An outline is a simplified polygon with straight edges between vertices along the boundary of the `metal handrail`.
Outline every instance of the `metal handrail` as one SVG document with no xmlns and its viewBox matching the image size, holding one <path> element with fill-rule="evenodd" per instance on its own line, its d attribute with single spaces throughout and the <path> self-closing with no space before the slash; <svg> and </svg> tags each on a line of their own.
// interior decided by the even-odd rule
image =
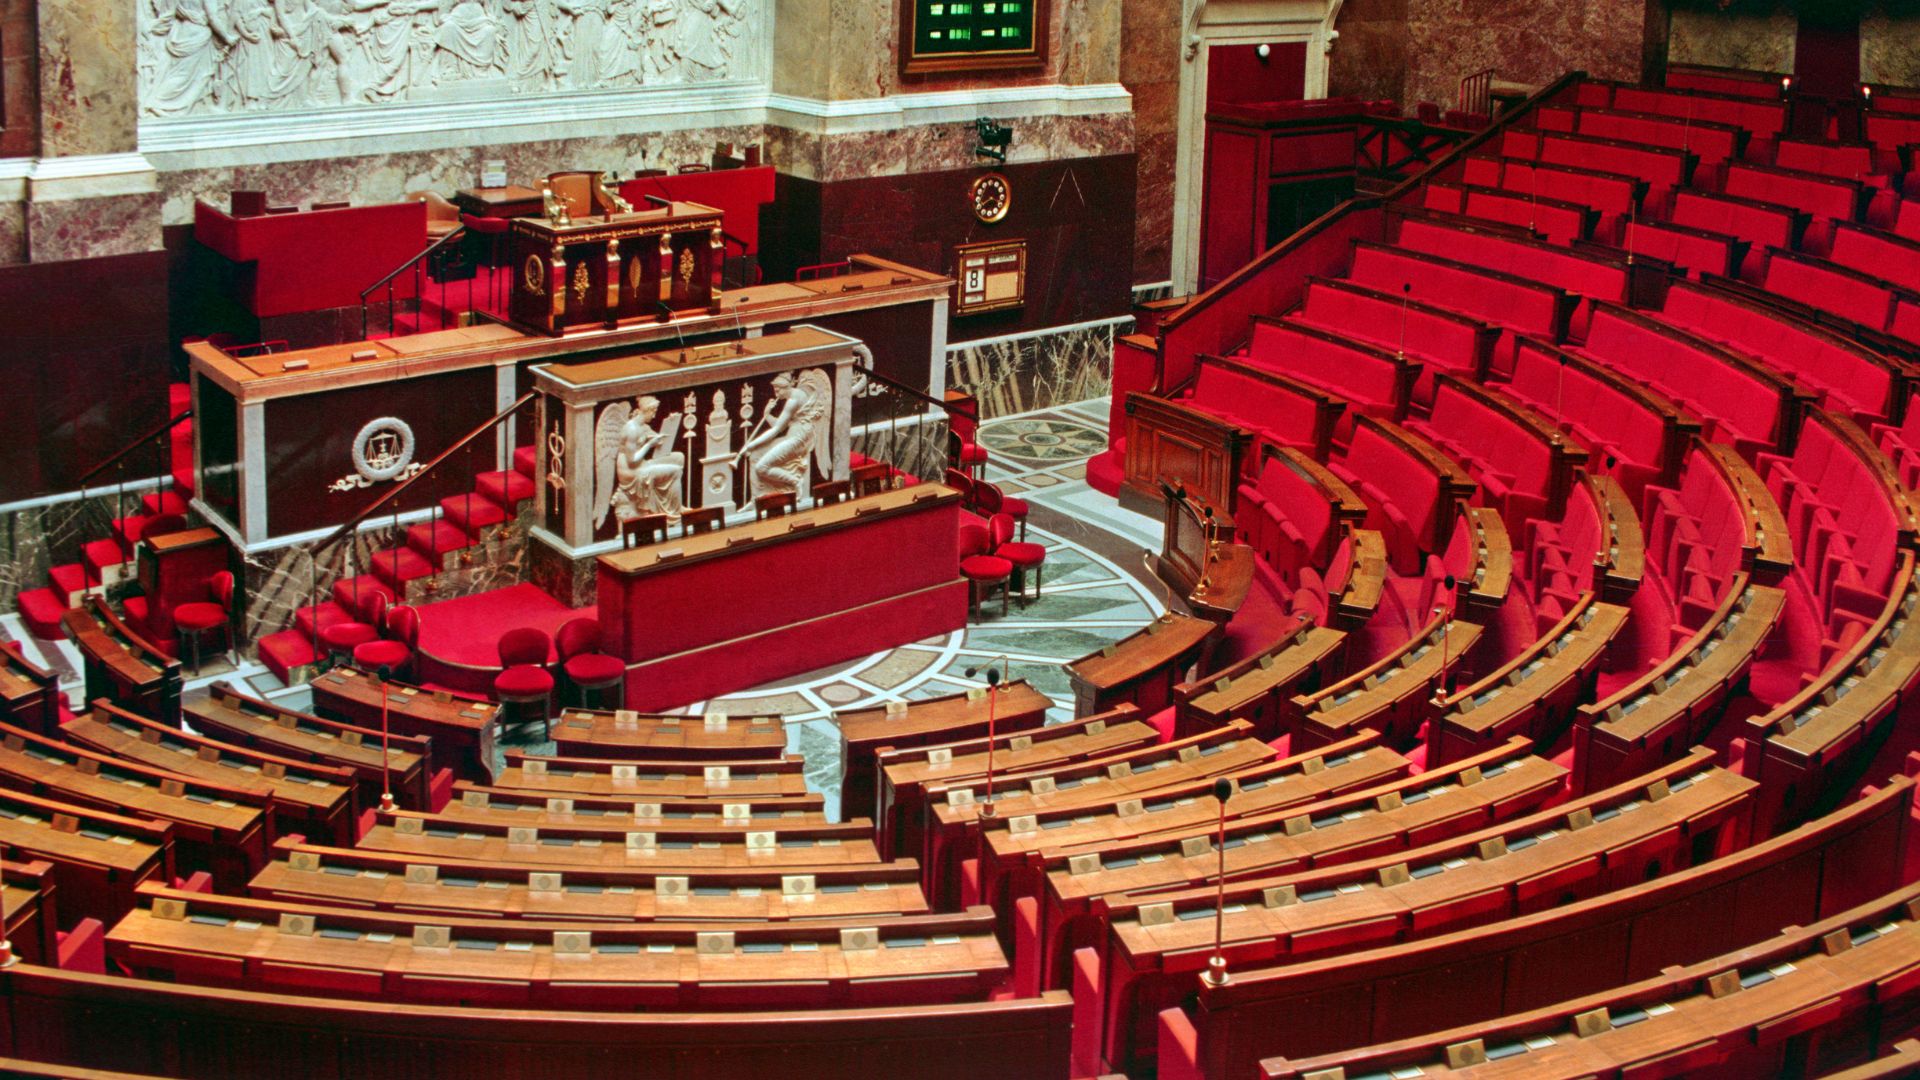
<svg viewBox="0 0 1920 1080">
<path fill-rule="evenodd" d="M 445 235 L 436 239 L 419 252 L 359 293 L 363 307 L 372 293 L 392 281 L 449 242 L 464 235 L 467 230 L 464 223 Z"/>
<path fill-rule="evenodd" d="M 880 374 L 870 366 L 860 366 L 856 358 L 855 366 L 869 379 L 876 381 L 892 390 L 931 405 L 961 416 L 978 423 L 978 415 L 977 408 L 968 408 L 956 403 L 939 400 L 924 392 Z"/>
<path fill-rule="evenodd" d="M 143 447 L 181 422 L 191 417 L 194 411 L 189 407 L 167 421 L 128 443 L 109 457 L 81 475 L 77 482 L 83 488 L 89 480 L 114 465 L 134 451 Z"/>
<path fill-rule="evenodd" d="M 362 522 L 406 491 L 416 482 L 426 477 L 451 456 L 514 415 L 537 396 L 537 392 L 528 392 L 502 411 L 473 429 L 438 455 L 417 472 L 373 500 L 311 549 L 316 552 L 321 551 L 354 532 Z"/>
</svg>

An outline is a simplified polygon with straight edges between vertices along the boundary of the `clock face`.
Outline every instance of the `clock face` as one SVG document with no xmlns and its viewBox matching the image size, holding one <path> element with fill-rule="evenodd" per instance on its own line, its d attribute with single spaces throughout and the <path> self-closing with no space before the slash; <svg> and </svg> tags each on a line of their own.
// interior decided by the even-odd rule
<svg viewBox="0 0 1920 1080">
<path fill-rule="evenodd" d="M 1011 197 L 1011 186 L 1007 178 L 998 173 L 986 173 L 976 178 L 970 186 L 970 197 L 974 213 L 981 222 L 994 223 L 1004 218 L 1010 209 Z"/>
</svg>

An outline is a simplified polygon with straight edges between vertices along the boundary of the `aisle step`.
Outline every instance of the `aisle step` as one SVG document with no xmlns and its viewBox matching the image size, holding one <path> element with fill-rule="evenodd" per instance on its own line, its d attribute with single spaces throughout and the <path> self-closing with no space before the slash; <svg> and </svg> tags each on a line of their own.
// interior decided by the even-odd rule
<svg viewBox="0 0 1920 1080">
<path fill-rule="evenodd" d="M 516 448 L 513 455 L 515 471 L 530 479 L 536 478 L 538 469 L 537 449 L 533 446 L 529 445 Z"/>
<path fill-rule="evenodd" d="M 442 518 L 427 522 L 419 522 L 408 527 L 406 533 L 407 546 L 419 553 L 437 566 L 444 566 L 443 555 L 470 547 L 472 540 L 463 530 Z"/>
<path fill-rule="evenodd" d="M 260 661 L 282 681 L 290 683 L 294 681 L 291 676 L 293 670 L 313 663 L 316 657 L 310 636 L 297 630 L 285 630 L 262 637 L 257 643 L 257 651 Z"/>
<path fill-rule="evenodd" d="M 397 594 L 404 595 L 406 582 L 430 576 L 435 572 L 435 564 L 410 547 L 403 546 L 380 551 L 372 556 L 371 562 L 375 574 L 392 587 Z"/>
<path fill-rule="evenodd" d="M 295 609 L 295 628 L 302 634 L 310 638 L 317 636 L 318 630 L 340 622 L 353 621 L 353 615 L 344 607 L 333 599 L 316 604 L 303 605 Z"/>
<path fill-rule="evenodd" d="M 508 516 L 499 505 L 486 497 L 476 493 L 446 497 L 440 501 L 446 519 L 471 536 L 477 536 L 480 529 L 504 523 Z"/>
<path fill-rule="evenodd" d="M 482 473 L 475 477 L 475 490 L 494 502 L 504 507 L 532 498 L 535 492 L 534 480 L 517 471 L 495 471 Z"/>
<path fill-rule="evenodd" d="M 53 567 L 49 574 L 56 595 L 64 597 L 63 608 L 79 606 L 88 591 L 90 580 L 84 566 L 79 562 Z"/>
<path fill-rule="evenodd" d="M 35 638 L 52 641 L 62 640 L 66 636 L 60 620 L 69 607 L 53 587 L 41 587 L 21 593 L 16 602 L 16 608 L 25 626 Z"/>
<path fill-rule="evenodd" d="M 149 516 L 164 514 L 186 514 L 189 509 L 187 502 L 181 495 L 169 488 L 145 493 L 142 497 L 143 512 Z"/>
</svg>

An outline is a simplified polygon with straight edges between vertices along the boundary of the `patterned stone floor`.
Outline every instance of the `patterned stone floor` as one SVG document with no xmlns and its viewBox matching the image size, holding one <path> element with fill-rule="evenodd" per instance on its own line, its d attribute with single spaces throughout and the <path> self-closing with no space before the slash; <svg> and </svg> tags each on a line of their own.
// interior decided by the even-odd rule
<svg viewBox="0 0 1920 1080">
<path fill-rule="evenodd" d="M 1103 399 L 988 422 L 977 436 L 994 456 L 986 476 L 1032 504 L 1027 537 L 1048 547 L 1041 598 L 1003 614 L 996 597 L 966 629 L 690 706 L 686 712 L 779 713 L 787 719 L 789 752 L 805 756 L 809 785 L 825 794 L 830 811 L 838 814 L 840 748 L 832 711 L 942 695 L 985 684 L 983 668 L 1004 658 L 1008 678 L 1026 678 L 1056 702 L 1050 721 L 1071 717 L 1071 692 L 1064 664 L 1131 633 L 1166 609 L 1165 592 L 1142 563 L 1142 551 L 1160 548 L 1160 523 L 1124 510 L 1085 483 L 1085 458 L 1105 448 L 1108 403 Z M 306 687 L 284 687 L 256 663 L 234 668 L 221 661 L 212 662 L 187 686 L 190 695 L 224 680 L 296 708 L 307 705 Z M 71 679 L 70 694 L 79 705 L 78 657 L 70 645 L 29 642 L 28 647 Z M 537 752 L 552 745 L 507 732 L 500 743 Z M 0 621 L 0 632 L 24 640 L 24 631 L 10 615 Z"/>
</svg>

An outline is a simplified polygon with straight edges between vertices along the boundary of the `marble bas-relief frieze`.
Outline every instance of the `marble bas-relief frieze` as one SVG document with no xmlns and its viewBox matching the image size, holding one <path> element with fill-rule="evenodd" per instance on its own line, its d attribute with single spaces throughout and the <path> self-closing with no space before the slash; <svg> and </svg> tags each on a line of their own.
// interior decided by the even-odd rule
<svg viewBox="0 0 1920 1080">
<path fill-rule="evenodd" d="M 141 114 L 151 117 L 264 111 L 492 97 L 502 94 L 621 89 L 759 77 L 765 0 L 141 0 L 139 54 Z"/>
</svg>

